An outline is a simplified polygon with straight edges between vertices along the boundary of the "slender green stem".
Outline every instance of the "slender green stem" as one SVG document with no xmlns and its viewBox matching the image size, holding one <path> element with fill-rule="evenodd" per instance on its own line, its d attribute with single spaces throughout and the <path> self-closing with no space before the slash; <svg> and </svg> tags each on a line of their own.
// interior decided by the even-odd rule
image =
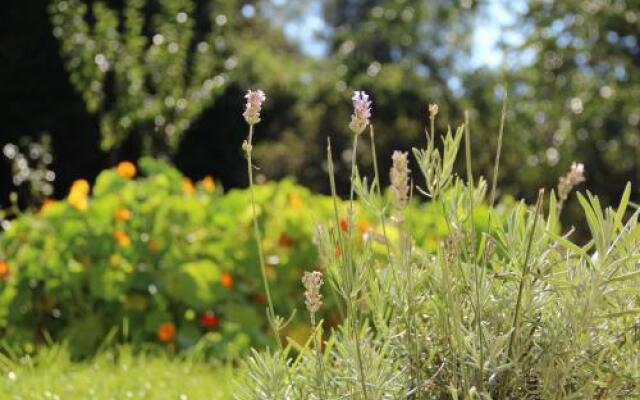
<svg viewBox="0 0 640 400">
<path fill-rule="evenodd" d="M 517 325 L 518 325 L 522 299 L 526 278 L 529 272 L 529 260 L 539 214 L 541 213 L 542 205 L 543 201 L 544 189 L 539 189 L 533 223 L 529 236 L 524 260 L 522 268 L 522 274 L 519 285 L 512 326 L 508 346 L 507 356 L 512 359 L 513 344 L 517 329 Z"/>
<path fill-rule="evenodd" d="M 330 184 L 331 195 L 333 203 L 335 223 L 335 230 L 337 234 L 338 247 L 341 254 L 344 250 L 344 239 L 340 228 L 338 203 L 337 202 L 337 194 L 335 180 L 334 166 L 332 153 L 331 141 L 329 137 L 327 140 L 327 153 L 328 169 Z M 337 303 L 341 306 L 338 308 L 341 318 L 344 319 L 345 313 L 340 303 Z M 342 293 L 345 304 L 345 309 L 348 301 L 347 296 L 343 293 Z"/>
<path fill-rule="evenodd" d="M 310 315 L 314 338 L 314 350 L 315 350 L 318 373 L 317 380 L 321 387 L 322 391 L 321 399 L 327 399 L 327 394 L 325 382 L 324 377 L 324 366 L 321 347 L 320 342 L 318 338 L 318 332 L 315 330 L 319 327 L 316 325 L 315 312 L 311 312 Z M 321 331 L 320 329 L 320 335 L 322 335 Z"/>
<path fill-rule="evenodd" d="M 374 172 L 374 183 L 376 187 L 377 191 L 378 197 L 382 199 L 382 196 L 379 178 L 379 173 L 377 159 L 377 154 L 375 145 L 374 132 L 373 125 L 370 125 L 370 139 L 371 143 L 372 157 Z M 388 239 L 386 228 L 385 216 L 386 206 L 384 206 L 379 212 L 379 218 L 380 220 L 386 247 L 389 266 L 392 262 L 390 245 Z"/>
<path fill-rule="evenodd" d="M 352 319 L 353 329 L 353 334 L 355 342 L 360 379 L 364 400 L 369 398 L 367 389 L 361 350 L 359 334 L 359 321 L 357 307 L 357 293 L 354 292 L 354 286 L 356 275 L 356 264 L 353 255 L 353 237 L 352 239 L 354 220 L 354 212 L 353 208 L 355 187 L 354 183 L 356 178 L 356 162 L 357 156 L 358 134 L 354 134 L 351 164 L 351 171 L 350 194 L 349 202 L 347 242 L 349 246 L 347 257 L 348 268 L 351 276 L 349 305 L 350 309 L 349 317 Z"/>
<path fill-rule="evenodd" d="M 466 159 L 467 181 L 467 189 L 469 208 L 469 220 L 473 246 L 471 262 L 473 262 L 474 269 L 475 287 L 474 291 L 475 297 L 475 323 L 476 332 L 479 342 L 478 348 L 480 360 L 480 369 L 477 381 L 480 390 L 484 390 L 483 378 L 484 374 L 484 355 L 482 323 L 482 314 L 480 296 L 480 287 L 482 280 L 480 279 L 481 271 L 478 270 L 477 249 L 474 219 L 474 201 L 473 197 L 474 185 L 474 181 L 472 173 L 470 135 L 470 130 L 469 113 L 465 110 L 465 147 Z"/>
<path fill-rule="evenodd" d="M 249 133 L 245 148 L 247 161 L 247 170 L 248 174 L 251 200 L 254 232 L 258 252 L 260 267 L 265 293 L 268 303 L 268 309 L 267 313 L 268 319 L 277 341 L 279 348 L 282 348 L 282 344 L 279 329 L 276 323 L 276 317 L 267 275 L 266 270 L 262 245 L 262 235 L 258 224 L 253 177 L 252 150 L 252 142 L 254 130 L 254 125 L 249 125 Z"/>
<path fill-rule="evenodd" d="M 492 179 L 492 184 L 490 196 L 490 200 L 489 207 L 492 208 L 494 204 L 495 200 L 498 176 L 499 172 L 500 160 L 501 154 L 506 113 L 507 101 L 507 93 L 506 91 L 503 100 L 499 131 L 496 154 Z M 491 215 L 488 216 L 491 218 Z M 489 225 L 489 229 L 491 228 Z"/>
</svg>

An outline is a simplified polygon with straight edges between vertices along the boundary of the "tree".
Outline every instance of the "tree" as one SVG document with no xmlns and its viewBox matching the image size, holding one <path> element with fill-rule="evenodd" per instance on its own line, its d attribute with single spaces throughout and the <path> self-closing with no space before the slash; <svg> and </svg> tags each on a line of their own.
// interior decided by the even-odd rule
<svg viewBox="0 0 640 400">
<path fill-rule="evenodd" d="M 610 0 L 577 2 L 569 0 L 546 1 L 532 0 L 517 20 L 517 32 L 523 37 L 522 43 L 513 43 L 507 47 L 511 59 L 519 59 L 523 65 L 512 75 L 511 89 L 514 120 L 510 128 L 510 141 L 517 141 L 531 153 L 519 161 L 519 165 L 510 165 L 514 180 L 522 187 L 538 185 L 552 186 L 573 160 L 584 162 L 587 170 L 587 186 L 594 192 L 616 197 L 620 194 L 626 181 L 635 180 L 640 173 L 640 107 L 637 100 L 640 96 L 640 45 L 637 34 L 640 24 L 639 2 L 634 0 Z"/>
<path fill-rule="evenodd" d="M 468 55 L 472 18 L 476 9 L 468 2 L 444 0 L 427 2 L 418 0 L 334 0 L 323 2 L 323 12 L 327 27 L 322 36 L 329 50 L 328 59 L 318 61 L 308 77 L 300 103 L 297 108 L 298 129 L 284 131 L 277 144 L 266 143 L 257 149 L 257 155 L 269 176 L 296 175 L 301 182 L 318 190 L 327 190 L 326 174 L 314 167 L 325 159 L 326 137 L 331 136 L 337 161 L 338 186 L 344 191 L 348 186 L 348 160 L 338 156 L 350 145 L 348 125 L 349 117 L 348 103 L 354 90 L 364 90 L 371 94 L 373 101 L 373 122 L 376 129 L 377 142 L 381 170 L 387 170 L 390 165 L 390 155 L 393 149 L 408 149 L 424 140 L 424 127 L 427 120 L 427 104 L 440 102 L 442 121 L 460 121 L 462 114 L 455 91 L 456 78 L 464 69 L 464 63 L 459 61 Z M 366 141 L 360 141 L 363 147 L 361 151 L 362 162 L 372 164 Z"/>
<path fill-rule="evenodd" d="M 102 138 L 101 143 L 103 150 L 117 152 L 133 131 L 140 133 L 144 153 L 157 155 L 174 152 L 187 128 L 223 90 L 228 80 L 226 72 L 235 60 L 231 57 L 232 41 L 227 29 L 237 12 L 236 0 L 217 0 L 211 8 L 199 9 L 194 1 L 160 0 L 157 4 L 140 0 L 127 0 L 123 9 L 113 8 L 101 1 L 95 1 L 91 8 L 81 0 L 54 0 L 50 6 L 54 34 L 61 42 L 61 47 L 72 84 L 82 96 L 88 110 L 98 116 Z M 211 14 L 209 31 L 198 29 L 197 13 Z"/>
</svg>

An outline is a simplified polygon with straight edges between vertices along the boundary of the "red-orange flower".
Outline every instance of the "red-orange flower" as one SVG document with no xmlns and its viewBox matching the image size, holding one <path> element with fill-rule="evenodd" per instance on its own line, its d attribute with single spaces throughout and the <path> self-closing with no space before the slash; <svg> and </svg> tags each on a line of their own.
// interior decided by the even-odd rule
<svg viewBox="0 0 640 400">
<path fill-rule="evenodd" d="M 231 274 L 227 273 L 223 273 L 220 278 L 220 282 L 222 286 L 228 289 L 232 288 L 234 284 L 234 280 Z"/>
<path fill-rule="evenodd" d="M 267 301 L 266 297 L 264 295 L 260 294 L 255 294 L 253 299 L 255 303 L 261 305 L 266 303 Z"/>
<path fill-rule="evenodd" d="M 341 256 L 341 249 L 339 245 L 336 245 L 334 251 L 334 255 L 337 259 L 338 258 Z"/>
<path fill-rule="evenodd" d="M 290 248 L 294 243 L 293 239 L 291 237 L 284 233 L 283 233 L 279 236 L 278 241 L 278 246 L 285 248 Z"/>
<path fill-rule="evenodd" d="M 121 161 L 117 166 L 117 172 L 120 176 L 125 178 L 127 179 L 131 179 L 135 177 L 136 175 L 137 170 L 135 165 L 129 161 Z"/>
<path fill-rule="evenodd" d="M 206 176 L 201 182 L 202 186 L 206 191 L 211 193 L 215 191 L 216 187 L 216 185 L 214 179 L 210 176 Z"/>
<path fill-rule="evenodd" d="M 131 211 L 127 208 L 124 207 L 120 208 L 116 211 L 115 216 L 116 220 L 123 222 L 129 220 L 131 216 Z"/>
<path fill-rule="evenodd" d="M 172 342 L 176 334 L 176 328 L 172 323 L 168 322 L 160 325 L 157 331 L 157 336 L 160 341 L 164 343 Z"/>
<path fill-rule="evenodd" d="M 343 232 L 347 232 L 349 228 L 349 224 L 347 220 L 343 219 L 341 219 L 339 225 L 340 223 L 340 228 Z"/>
<path fill-rule="evenodd" d="M 213 329 L 217 327 L 218 327 L 220 321 L 218 317 L 211 311 L 207 311 L 201 316 L 200 321 L 203 327 L 209 329 Z"/>
<path fill-rule="evenodd" d="M 8 263 L 4 261 L 0 261 L 0 280 L 6 280 L 10 273 L 10 267 Z"/>
</svg>

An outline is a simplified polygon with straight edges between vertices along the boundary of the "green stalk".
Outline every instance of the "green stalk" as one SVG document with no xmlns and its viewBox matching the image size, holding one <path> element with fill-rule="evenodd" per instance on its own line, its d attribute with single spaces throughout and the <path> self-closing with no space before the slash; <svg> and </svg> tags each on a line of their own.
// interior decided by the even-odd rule
<svg viewBox="0 0 640 400">
<path fill-rule="evenodd" d="M 354 282 L 356 269 L 353 257 L 353 241 L 352 237 L 353 227 L 353 217 L 354 213 L 353 209 L 354 197 L 354 183 L 356 175 L 356 162 L 358 138 L 358 134 L 354 135 L 352 154 L 351 167 L 350 198 L 349 199 L 348 225 L 348 234 L 347 241 L 349 248 L 347 261 L 351 277 L 351 290 L 349 293 L 349 302 L 350 312 L 347 314 L 352 318 L 353 332 L 356 347 L 358 367 L 363 394 L 365 400 L 369 399 L 367 390 L 361 351 L 359 335 L 359 321 L 356 301 L 357 299 L 353 292 L 354 288 Z"/>
<path fill-rule="evenodd" d="M 381 189 L 379 179 L 379 173 L 377 159 L 377 154 L 375 145 L 373 125 L 370 125 L 370 138 L 371 144 L 373 165 L 374 171 L 374 182 L 376 186 L 377 190 L 378 197 L 382 198 Z M 387 235 L 386 229 L 385 216 L 386 206 L 380 210 L 379 215 L 380 220 L 386 247 L 388 261 L 390 266 L 392 264 L 391 255 L 391 251 Z"/>
<path fill-rule="evenodd" d="M 277 341 L 279 348 L 282 349 L 282 344 L 280 336 L 279 328 L 276 323 L 276 318 L 269 283 L 267 277 L 262 245 L 262 235 L 258 224 L 253 179 L 252 148 L 252 142 L 254 129 L 254 125 L 252 123 L 249 127 L 249 133 L 245 149 L 247 157 L 247 168 L 251 199 L 254 233 L 256 241 L 262 278 L 266 297 L 268 302 L 268 309 L 267 314 L 269 322 Z"/>
<path fill-rule="evenodd" d="M 337 233 L 338 241 L 338 245 L 341 251 L 344 251 L 344 239 L 340 227 L 339 218 L 339 212 L 337 200 L 338 199 L 335 181 L 334 165 L 332 156 L 332 152 L 331 141 L 329 137 L 327 140 L 327 153 L 328 169 L 330 184 L 331 195 L 333 204 L 335 221 L 335 228 Z M 344 319 L 345 313 L 340 303 L 338 303 L 340 307 L 338 308 L 341 318 Z M 345 297 L 345 304 L 349 301 Z M 334 294 L 337 290 L 332 291 Z"/>
<path fill-rule="evenodd" d="M 498 173 L 499 175 L 500 158 L 502 149 L 503 135 L 505 122 L 507 101 L 507 93 L 506 91 L 503 100 L 499 131 L 496 154 L 494 165 L 494 169 L 492 179 L 492 184 L 489 205 L 491 209 L 494 205 L 496 192 Z M 491 219 L 491 213 L 488 218 Z M 489 223 L 489 230 L 491 227 Z"/>
<path fill-rule="evenodd" d="M 481 304 L 480 297 L 480 287 L 481 281 L 480 277 L 481 273 L 478 269 L 477 254 L 477 246 L 475 242 L 476 235 L 475 234 L 473 193 L 474 187 L 474 182 L 472 172 L 469 121 L 469 113 L 465 110 L 465 148 L 467 179 L 467 186 L 470 221 L 470 227 L 473 247 L 472 252 L 472 261 L 474 265 L 475 291 L 475 305 L 476 335 L 478 336 L 479 344 L 478 348 L 480 359 L 480 367 L 479 376 L 476 380 L 481 391 L 484 390 L 484 383 L 483 385 L 484 373 L 483 369 L 484 363 L 483 333 L 481 324 L 482 318 Z"/>
<path fill-rule="evenodd" d="M 318 375 L 316 379 L 318 380 L 322 389 L 322 394 L 320 397 L 321 400 L 327 399 L 327 395 L 325 382 L 324 377 L 324 365 L 323 360 L 320 343 L 318 339 L 318 334 L 316 330 L 317 329 L 315 317 L 315 311 L 310 313 L 311 322 L 313 330 L 314 338 L 314 348 L 316 356 L 316 360 L 318 367 Z"/>
<path fill-rule="evenodd" d="M 538 217 L 542 208 L 544 189 L 539 189 L 534 218 L 529 236 L 525 257 L 522 268 L 522 275 L 520 280 L 512 325 L 507 354 L 508 358 L 512 358 L 513 344 L 518 324 L 524 287 L 529 270 L 529 261 L 533 239 L 535 233 Z"/>
</svg>

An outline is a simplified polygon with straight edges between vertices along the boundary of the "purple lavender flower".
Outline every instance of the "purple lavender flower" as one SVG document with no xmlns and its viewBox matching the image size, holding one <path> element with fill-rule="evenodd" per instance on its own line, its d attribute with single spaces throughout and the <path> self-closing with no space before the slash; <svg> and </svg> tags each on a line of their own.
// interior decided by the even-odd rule
<svg viewBox="0 0 640 400">
<path fill-rule="evenodd" d="M 371 111 L 371 102 L 369 99 L 369 95 L 362 91 L 355 91 L 352 99 L 353 103 L 354 112 L 351 118 L 351 121 L 349 125 L 350 129 L 357 135 L 362 133 L 370 123 Z"/>
<path fill-rule="evenodd" d="M 261 121 L 260 115 L 262 104 L 266 99 L 266 97 L 263 91 L 259 89 L 254 91 L 249 89 L 245 97 L 247 100 L 245 111 L 243 114 L 243 116 L 249 125 L 255 125 Z"/>
</svg>

